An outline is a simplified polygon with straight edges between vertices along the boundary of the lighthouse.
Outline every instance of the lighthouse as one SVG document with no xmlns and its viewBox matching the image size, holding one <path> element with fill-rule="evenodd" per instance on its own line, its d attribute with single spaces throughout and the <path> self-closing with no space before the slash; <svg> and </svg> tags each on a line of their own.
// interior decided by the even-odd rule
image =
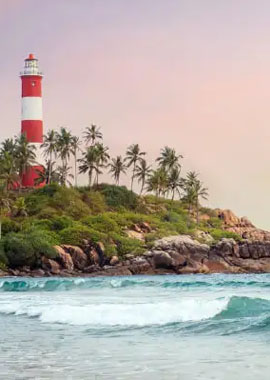
<svg viewBox="0 0 270 380">
<path fill-rule="evenodd" d="M 36 146 L 36 159 L 39 164 L 41 158 L 40 147 L 43 141 L 43 127 L 42 104 L 42 80 L 43 76 L 39 69 L 38 61 L 33 54 L 30 54 L 25 60 L 25 64 L 23 70 L 20 74 L 22 86 L 22 103 L 21 126 L 21 133 L 25 135 L 28 142 Z M 43 165 L 37 164 L 27 169 L 22 178 L 22 187 L 34 187 L 36 178 L 38 177 L 38 172 L 43 170 Z"/>
</svg>

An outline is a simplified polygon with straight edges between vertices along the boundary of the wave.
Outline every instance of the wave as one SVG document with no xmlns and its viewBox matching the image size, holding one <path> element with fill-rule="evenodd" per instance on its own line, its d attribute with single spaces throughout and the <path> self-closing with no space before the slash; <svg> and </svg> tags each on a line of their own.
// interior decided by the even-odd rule
<svg viewBox="0 0 270 380">
<path fill-rule="evenodd" d="M 14 292 L 43 291 L 63 291 L 88 289 L 97 288 L 121 288 L 136 287 L 159 288 L 180 288 L 189 289 L 206 287 L 207 288 L 220 288 L 229 287 L 233 288 L 246 287 L 255 287 L 266 288 L 270 287 L 270 277 L 261 277 L 261 280 L 251 280 L 247 277 L 242 277 L 241 279 L 233 278 L 227 279 L 225 276 L 222 280 L 216 278 L 215 275 L 206 277 L 204 274 L 204 279 L 197 280 L 199 276 L 196 276 L 196 279 L 191 276 L 186 280 L 186 276 L 168 276 L 161 278 L 158 276 L 152 279 L 136 276 L 130 278 L 123 278 L 119 277 L 115 278 L 108 277 L 88 278 L 14 278 L 2 278 L 0 281 L 0 292 Z"/>
<path fill-rule="evenodd" d="M 39 319 L 42 323 L 75 325 L 88 326 L 93 328 L 120 327 L 129 327 L 133 328 L 144 327 L 166 328 L 176 332 L 179 329 L 191 329 L 200 331 L 226 327 L 223 332 L 237 331 L 241 329 L 270 326 L 270 301 L 260 298 L 240 297 L 234 296 L 232 297 L 224 297 L 211 300 L 201 299 L 186 299 L 176 302 L 142 303 L 126 304 L 117 303 L 83 304 L 79 305 L 70 303 L 66 299 L 64 304 L 55 304 L 48 299 L 47 301 L 37 305 L 32 298 L 27 303 L 19 299 L 5 303 L 0 303 L 0 314 L 23 316 Z"/>
</svg>

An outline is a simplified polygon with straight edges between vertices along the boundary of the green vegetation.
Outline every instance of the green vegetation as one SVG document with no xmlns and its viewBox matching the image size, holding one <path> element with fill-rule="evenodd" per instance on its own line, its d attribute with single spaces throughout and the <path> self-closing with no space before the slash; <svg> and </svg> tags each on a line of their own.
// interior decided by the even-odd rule
<svg viewBox="0 0 270 380">
<path fill-rule="evenodd" d="M 85 148 L 82 150 L 82 142 L 77 136 L 73 136 L 66 128 L 60 128 L 59 132 L 53 130 L 48 132 L 42 145 L 44 156 L 47 160 L 45 168 L 38 173 L 37 183 L 45 186 L 34 189 L 25 189 L 22 185 L 22 179 L 27 170 L 36 162 L 35 147 L 28 143 L 24 134 L 14 139 L 7 139 L 0 146 L 0 211 L 1 229 L 0 252 L 0 268 L 24 266 L 36 267 L 40 265 L 42 257 L 55 258 L 57 254 L 53 246 L 59 244 L 69 244 L 83 246 L 86 239 L 94 245 L 101 241 L 104 245 L 106 256 L 117 254 L 120 258 L 129 253 L 140 254 L 157 239 L 165 236 L 181 234 L 195 234 L 197 228 L 209 232 L 216 241 L 223 237 L 239 237 L 222 229 L 222 224 L 212 210 L 200 207 L 200 199 L 207 199 L 207 190 L 195 172 L 188 172 L 185 178 L 181 176 L 181 161 L 183 157 L 172 148 L 164 147 L 156 161 L 156 169 L 147 163 L 146 156 L 137 143 L 128 147 L 124 158 L 120 156 L 110 159 L 108 147 L 103 145 L 101 129 L 92 124 L 84 133 Z M 105 168 L 115 181 L 115 185 L 98 182 Z M 77 187 L 78 174 L 88 174 L 88 187 Z M 126 175 L 130 171 L 130 189 L 119 185 L 122 176 Z M 199 217 L 203 214 L 208 215 L 207 221 L 201 222 Z M 146 224 L 150 227 L 141 233 L 140 227 Z M 137 185 L 140 196 L 131 190 Z M 140 233 L 140 238 L 133 235 L 130 231 Z"/>
</svg>

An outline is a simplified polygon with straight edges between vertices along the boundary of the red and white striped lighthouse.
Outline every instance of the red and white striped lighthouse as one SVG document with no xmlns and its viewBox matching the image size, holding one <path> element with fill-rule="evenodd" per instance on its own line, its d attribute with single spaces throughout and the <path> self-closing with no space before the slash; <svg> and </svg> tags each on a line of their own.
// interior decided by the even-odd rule
<svg viewBox="0 0 270 380">
<path fill-rule="evenodd" d="M 33 54 L 29 54 L 28 58 L 25 59 L 25 65 L 23 70 L 20 75 L 22 82 L 22 104 L 21 127 L 21 133 L 25 134 L 26 137 L 29 142 L 36 146 L 37 163 L 41 157 L 40 152 L 40 146 L 43 141 L 43 127 L 42 104 L 42 74 L 39 70 L 38 61 Z M 43 170 L 43 165 L 36 165 L 29 168 L 22 178 L 22 185 L 25 187 L 33 187 L 35 184 L 35 180 L 38 176 L 38 170 Z"/>
</svg>

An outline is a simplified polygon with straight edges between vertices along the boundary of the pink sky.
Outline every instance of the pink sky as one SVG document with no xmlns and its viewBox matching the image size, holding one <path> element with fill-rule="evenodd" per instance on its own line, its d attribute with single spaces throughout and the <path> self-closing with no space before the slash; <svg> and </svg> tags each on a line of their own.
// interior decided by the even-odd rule
<svg viewBox="0 0 270 380">
<path fill-rule="evenodd" d="M 44 121 L 46 130 L 62 125 L 68 126 L 74 134 L 78 133 L 87 125 L 94 123 L 102 126 L 106 144 L 110 147 L 112 155 L 123 154 L 129 144 L 138 142 L 148 153 L 149 161 L 153 162 L 162 146 L 169 145 L 184 155 L 183 169 L 198 171 L 210 192 L 209 206 L 233 209 L 238 215 L 246 215 L 259 226 L 270 229 L 270 151 L 269 146 L 270 136 L 270 2 L 266 0 L 185 0 L 113 0 L 0 0 L 0 49 L 1 53 L 0 70 L 0 110 L 1 140 L 15 134 L 20 130 L 20 81 L 18 74 L 28 53 L 32 52 L 37 55 L 44 73 Z"/>
</svg>

